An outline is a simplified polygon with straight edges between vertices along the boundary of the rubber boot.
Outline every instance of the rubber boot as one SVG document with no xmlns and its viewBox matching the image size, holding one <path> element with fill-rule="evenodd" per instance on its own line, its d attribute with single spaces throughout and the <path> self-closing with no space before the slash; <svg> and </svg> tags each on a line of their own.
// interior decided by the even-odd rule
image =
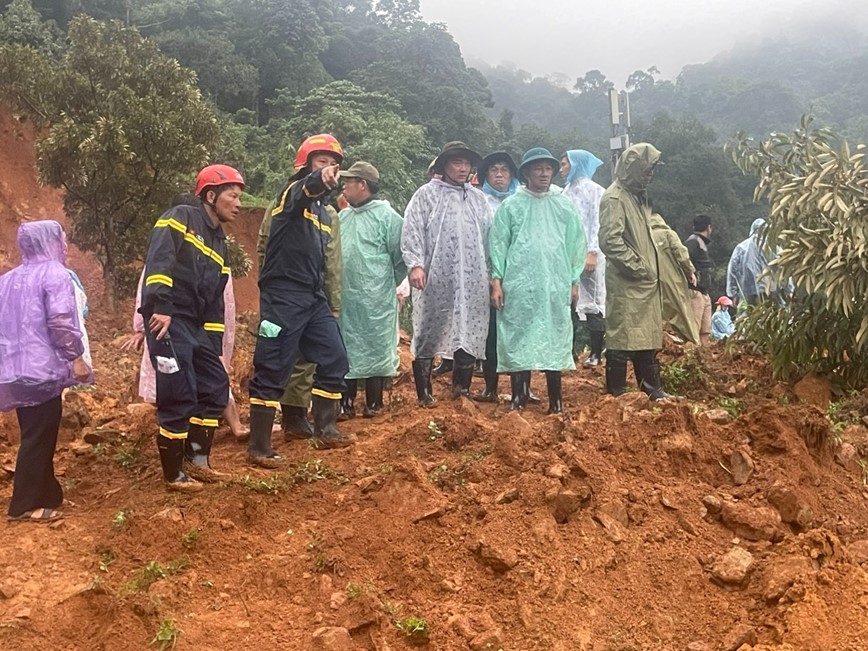
<svg viewBox="0 0 868 651">
<path fill-rule="evenodd" d="M 385 377 L 372 377 L 365 380 L 365 405 L 363 415 L 366 418 L 371 418 L 376 416 L 382 412 L 383 408 L 383 389 Z"/>
<path fill-rule="evenodd" d="M 338 416 L 338 420 L 341 421 L 352 419 L 356 416 L 354 403 L 357 393 L 358 387 L 357 380 L 353 379 L 348 379 L 346 382 L 348 389 L 342 393 L 342 397 L 340 401 L 340 411 Z"/>
<path fill-rule="evenodd" d="M 484 361 L 480 359 L 476 359 L 474 368 L 473 375 L 477 377 L 484 377 Z"/>
<path fill-rule="evenodd" d="M 433 368 L 431 373 L 433 377 L 438 377 L 447 373 L 451 372 L 453 369 L 453 360 L 449 359 L 441 358 L 440 362 L 437 366 Z"/>
<path fill-rule="evenodd" d="M 667 393 L 663 388 L 660 376 L 660 369 L 659 362 L 656 357 L 656 352 L 650 352 L 642 351 L 642 354 L 637 354 L 634 360 L 634 370 L 639 388 L 647 394 L 650 400 L 654 402 L 672 399 L 672 395 Z"/>
<path fill-rule="evenodd" d="M 496 403 L 498 400 L 498 374 L 496 368 L 496 360 L 487 358 L 483 363 L 483 373 L 485 384 L 484 390 L 480 393 L 474 396 L 474 401 L 489 403 Z"/>
<path fill-rule="evenodd" d="M 421 358 L 413 361 L 412 366 L 417 396 L 420 406 L 427 407 L 434 405 L 436 401 L 432 394 L 431 381 L 433 358 Z"/>
<path fill-rule="evenodd" d="M 608 393 L 616 397 L 621 395 L 626 392 L 627 363 L 628 357 L 626 353 L 621 351 L 608 350 L 606 353 L 606 364 L 605 368 L 606 382 L 606 389 Z"/>
<path fill-rule="evenodd" d="M 212 483 L 229 479 L 230 475 L 214 470 L 210 465 L 210 454 L 214 435 L 215 427 L 191 424 L 185 447 L 185 460 L 183 468 L 187 475 L 201 482 Z"/>
<path fill-rule="evenodd" d="M 356 440 L 355 436 L 342 434 L 336 426 L 337 411 L 339 407 L 338 401 L 314 394 L 312 405 L 314 421 L 314 446 L 320 449 L 326 449 L 343 448 L 353 444 Z"/>
<path fill-rule="evenodd" d="M 271 443 L 272 430 L 275 412 L 275 408 L 262 405 L 251 404 L 250 409 L 250 439 L 248 449 L 248 461 L 258 466 L 270 469 L 279 469 L 285 460 L 273 450 Z"/>
<path fill-rule="evenodd" d="M 562 390 L 562 373 L 559 371 L 545 371 L 546 380 L 549 399 L 549 403 L 548 414 L 558 414 L 563 413 Z"/>
<path fill-rule="evenodd" d="M 530 404 L 537 404 L 541 403 L 541 399 L 534 393 L 531 387 L 531 374 L 528 370 L 527 381 L 527 402 Z"/>
<path fill-rule="evenodd" d="M 460 348 L 455 353 L 452 376 L 452 396 L 453 400 L 463 396 L 469 397 L 471 384 L 475 365 L 475 358 Z"/>
<path fill-rule="evenodd" d="M 301 407 L 289 406 L 281 404 L 282 420 L 282 425 L 284 441 L 289 442 L 295 440 L 307 440 L 312 438 L 314 434 L 312 426 L 307 417 L 307 409 Z"/>
<path fill-rule="evenodd" d="M 522 410 L 527 406 L 528 399 L 530 375 L 530 371 L 516 372 L 510 373 L 511 387 L 512 391 L 511 406 L 511 410 Z"/>
<path fill-rule="evenodd" d="M 183 468 L 186 440 L 182 439 L 176 439 L 158 435 L 157 442 L 165 483 L 168 489 L 183 492 L 198 492 L 204 488 L 203 484 L 185 474 Z"/>
</svg>

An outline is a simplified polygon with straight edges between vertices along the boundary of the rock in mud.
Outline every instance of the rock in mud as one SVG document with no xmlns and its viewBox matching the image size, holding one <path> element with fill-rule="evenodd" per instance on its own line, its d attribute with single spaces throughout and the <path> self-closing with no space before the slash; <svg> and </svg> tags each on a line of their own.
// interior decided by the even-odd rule
<svg viewBox="0 0 868 651">
<path fill-rule="evenodd" d="M 850 556 L 854 563 L 861 565 L 868 563 L 868 540 L 859 540 L 851 542 L 847 546 L 847 551 L 849 552 Z"/>
<path fill-rule="evenodd" d="M 728 424 L 732 419 L 730 413 L 723 409 L 717 408 L 719 409 L 712 409 L 701 413 L 701 415 L 713 423 L 718 424 Z"/>
<path fill-rule="evenodd" d="M 507 572 L 518 564 L 518 554 L 512 549 L 504 548 L 500 546 L 490 544 L 480 540 L 476 548 L 476 553 L 482 563 L 496 572 L 501 574 Z"/>
<path fill-rule="evenodd" d="M 813 564 L 809 558 L 802 556 L 794 556 L 776 559 L 765 571 L 765 583 L 763 591 L 763 595 L 768 603 L 777 603 L 788 592 L 793 585 L 803 577 L 814 572 Z"/>
<path fill-rule="evenodd" d="M 518 488 L 512 487 L 498 494 L 495 498 L 494 502 L 497 504 L 507 504 L 513 502 L 518 499 L 519 495 Z"/>
<path fill-rule="evenodd" d="M 767 498 L 769 502 L 779 513 L 783 522 L 790 524 L 800 530 L 804 530 L 808 529 L 812 526 L 814 518 L 813 513 L 811 508 L 805 504 L 796 492 L 788 488 L 778 485 L 772 487 L 768 494 Z"/>
<path fill-rule="evenodd" d="M 777 542 L 783 538 L 783 534 L 780 529 L 781 519 L 777 511 L 768 507 L 756 507 L 741 503 L 733 503 L 725 502 L 722 506 L 721 513 L 722 523 L 738 537 L 753 541 L 768 541 Z"/>
<path fill-rule="evenodd" d="M 755 469 L 754 461 L 748 453 L 740 450 L 737 450 L 731 453 L 729 461 L 730 463 L 730 471 L 734 483 L 738 486 L 746 484 L 750 479 Z"/>
<path fill-rule="evenodd" d="M 328 651 L 347 651 L 354 648 L 349 632 L 346 628 L 340 627 L 321 627 L 314 632 L 312 637 L 313 648 L 317 650 Z"/>
<path fill-rule="evenodd" d="M 546 502 L 548 503 L 550 511 L 556 522 L 563 524 L 567 522 L 591 497 L 590 490 L 586 485 L 580 490 L 575 490 L 563 489 L 550 491 L 546 493 Z"/>
<path fill-rule="evenodd" d="M 712 580 L 719 585 L 726 586 L 745 587 L 754 563 L 754 559 L 751 553 L 740 547 L 734 547 L 716 560 L 712 568 Z"/>
<path fill-rule="evenodd" d="M 744 644 L 753 645 L 757 643 L 757 635 L 752 626 L 740 624 L 732 628 L 724 637 L 722 645 L 722 651 L 738 651 Z"/>
<path fill-rule="evenodd" d="M 793 390 L 800 402 L 812 405 L 824 412 L 827 410 L 832 396 L 831 385 L 828 379 L 820 377 L 812 373 L 807 375 L 801 380 L 794 385 Z"/>
<path fill-rule="evenodd" d="M 851 472 L 856 472 L 862 470 L 859 463 L 860 459 L 859 453 L 854 445 L 848 442 L 843 442 L 837 449 L 835 453 L 835 460 L 837 464 Z"/>
<path fill-rule="evenodd" d="M 709 515 L 716 516 L 720 514 L 723 504 L 720 498 L 714 495 L 707 495 L 702 498 L 702 503 L 705 507 Z"/>
</svg>

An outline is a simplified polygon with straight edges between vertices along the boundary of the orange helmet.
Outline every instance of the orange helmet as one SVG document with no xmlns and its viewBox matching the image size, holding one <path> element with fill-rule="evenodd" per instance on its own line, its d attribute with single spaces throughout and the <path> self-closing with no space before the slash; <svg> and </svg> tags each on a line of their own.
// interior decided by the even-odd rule
<svg viewBox="0 0 868 651">
<path fill-rule="evenodd" d="M 343 161 L 344 156 L 342 147 L 336 138 L 329 134 L 316 134 L 305 139 L 297 151 L 295 161 L 295 167 L 300 168 L 306 166 L 311 155 L 317 152 L 325 152 L 337 157 L 339 164 Z"/>
<path fill-rule="evenodd" d="M 229 184 L 240 185 L 243 190 L 246 185 L 241 174 L 235 168 L 221 164 L 215 164 L 204 167 L 198 174 L 194 194 L 199 197 L 205 188 Z"/>
</svg>

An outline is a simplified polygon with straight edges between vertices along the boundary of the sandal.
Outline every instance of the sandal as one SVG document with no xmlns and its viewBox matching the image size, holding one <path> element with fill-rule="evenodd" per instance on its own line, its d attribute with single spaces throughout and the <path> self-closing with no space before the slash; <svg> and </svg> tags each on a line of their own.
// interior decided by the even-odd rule
<svg viewBox="0 0 868 651">
<path fill-rule="evenodd" d="M 63 517 L 63 513 L 57 510 L 46 508 L 39 508 L 31 511 L 27 511 L 19 516 L 8 516 L 8 521 L 13 522 L 23 522 L 46 523 L 58 520 Z"/>
</svg>

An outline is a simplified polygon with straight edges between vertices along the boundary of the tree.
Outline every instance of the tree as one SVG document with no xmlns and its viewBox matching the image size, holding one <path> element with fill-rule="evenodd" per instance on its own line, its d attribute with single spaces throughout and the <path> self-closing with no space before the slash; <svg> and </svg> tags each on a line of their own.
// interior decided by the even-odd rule
<svg viewBox="0 0 868 651">
<path fill-rule="evenodd" d="M 770 211 L 765 232 L 766 248 L 778 253 L 767 272 L 779 283 L 790 278 L 796 289 L 795 299 L 782 305 L 772 302 L 753 309 L 747 318 L 745 332 L 770 352 L 775 370 L 785 376 L 810 370 L 830 373 L 854 389 L 868 386 L 868 267 L 865 262 L 868 257 L 868 170 L 865 144 L 852 148 L 827 129 L 813 129 L 811 118 L 803 118 L 800 127 L 791 135 L 776 133 L 759 145 L 739 133 L 726 147 L 741 171 L 758 176 L 755 199 L 769 198 Z"/>
<path fill-rule="evenodd" d="M 603 73 L 596 69 L 587 72 L 584 77 L 579 77 L 573 87 L 581 94 L 596 95 L 605 95 L 609 89 L 614 88 L 614 83 L 608 80 Z"/>
<path fill-rule="evenodd" d="M 39 13 L 34 9 L 30 0 L 12 0 L 0 20 L 0 42 L 28 46 L 45 56 L 52 57 L 57 55 L 60 50 L 60 34 L 55 24 L 45 22 Z"/>
<path fill-rule="evenodd" d="M 406 120 L 397 100 L 385 94 L 366 91 L 349 81 L 338 81 L 316 89 L 302 99 L 296 100 L 281 94 L 274 100 L 273 113 L 287 116 L 279 127 L 282 132 L 290 134 L 290 142 L 296 145 L 305 137 L 320 132 L 331 133 L 343 143 L 348 163 L 364 159 L 377 167 L 381 175 L 381 191 L 384 198 L 390 199 L 397 210 L 402 210 L 412 194 L 424 180 L 425 169 L 436 152 L 427 142 L 423 128 Z"/>
<path fill-rule="evenodd" d="M 625 85 L 627 90 L 646 90 L 654 86 L 655 82 L 654 74 L 659 74 L 659 70 L 656 66 L 652 66 L 645 71 L 641 70 L 634 71 L 628 78 Z"/>
<path fill-rule="evenodd" d="M 142 257 L 151 227 L 158 215 L 166 209 L 172 196 L 188 186 L 195 171 L 206 162 L 217 137 L 216 119 L 196 87 L 194 74 L 159 52 L 156 46 L 119 22 L 102 23 L 81 15 L 70 22 L 69 46 L 59 67 L 39 69 L 40 78 L 32 78 L 29 86 L 34 93 L 46 85 L 56 90 L 44 104 L 49 125 L 47 133 L 37 141 L 38 171 L 42 182 L 64 189 L 64 210 L 71 220 L 70 242 L 93 254 L 103 267 L 107 300 L 112 307 L 116 291 L 133 272 L 130 266 Z"/>
</svg>

